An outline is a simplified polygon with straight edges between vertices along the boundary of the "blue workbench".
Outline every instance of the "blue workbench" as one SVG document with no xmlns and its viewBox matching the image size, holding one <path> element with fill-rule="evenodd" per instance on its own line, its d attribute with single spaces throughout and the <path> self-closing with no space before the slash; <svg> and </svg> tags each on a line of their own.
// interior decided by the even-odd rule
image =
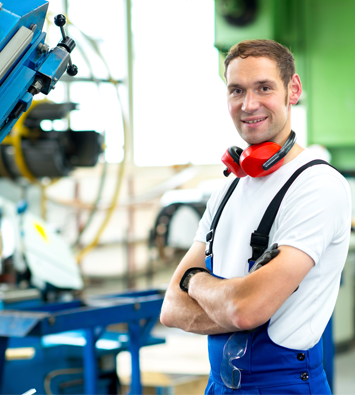
<svg viewBox="0 0 355 395">
<path fill-rule="evenodd" d="M 5 362 L 5 352 L 9 344 L 9 339 L 32 337 L 51 338 L 47 335 L 52 335 L 70 331 L 79 331 L 85 339 L 83 346 L 83 365 L 85 394 L 97 394 L 98 383 L 97 350 L 95 344 L 107 326 L 112 324 L 127 323 L 128 330 L 127 334 L 128 338 L 127 347 L 131 354 L 132 378 L 130 394 L 142 394 L 142 389 L 140 377 L 139 350 L 143 345 L 162 343 L 164 339 L 152 339 L 151 331 L 159 316 L 164 296 L 163 292 L 156 290 L 149 290 L 145 291 L 135 291 L 111 295 L 98 296 L 85 299 L 75 300 L 71 302 L 49 303 L 39 302 L 33 306 L 14 303 L 5 307 L 0 312 L 0 378 L 3 374 Z M 28 383 L 29 389 L 32 384 Z"/>
</svg>

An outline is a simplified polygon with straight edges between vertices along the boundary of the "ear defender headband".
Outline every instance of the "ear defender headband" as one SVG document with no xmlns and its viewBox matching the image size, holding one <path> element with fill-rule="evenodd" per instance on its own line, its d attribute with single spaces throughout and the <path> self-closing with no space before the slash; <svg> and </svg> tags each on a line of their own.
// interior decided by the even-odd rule
<svg viewBox="0 0 355 395">
<path fill-rule="evenodd" d="M 223 173 L 227 178 L 231 172 L 239 178 L 249 175 L 254 178 L 269 175 L 281 167 L 284 161 L 284 158 L 292 148 L 296 141 L 296 135 L 294 131 L 291 131 L 290 135 L 285 143 L 282 147 L 273 142 L 265 142 L 258 144 L 252 145 L 243 151 L 241 148 L 235 146 L 229 147 L 221 159 L 223 163 L 227 166 Z"/>
</svg>

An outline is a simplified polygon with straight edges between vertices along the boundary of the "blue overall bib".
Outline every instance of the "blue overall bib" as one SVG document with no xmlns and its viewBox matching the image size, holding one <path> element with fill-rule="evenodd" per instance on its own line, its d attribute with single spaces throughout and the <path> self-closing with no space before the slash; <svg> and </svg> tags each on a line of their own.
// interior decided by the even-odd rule
<svg viewBox="0 0 355 395">
<path fill-rule="evenodd" d="M 241 372 L 241 385 L 239 389 L 231 389 L 225 386 L 221 378 L 220 369 L 223 357 L 223 349 L 231 334 L 208 335 L 208 348 L 211 370 L 208 384 L 206 388 L 205 394 L 226 394 L 245 395 L 260 394 L 265 395 L 288 394 L 332 394 L 323 367 L 323 353 L 321 339 L 315 346 L 308 350 L 289 349 L 278 345 L 271 340 L 268 334 L 269 321 L 250 335 L 245 355 L 239 359 L 234 364 Z M 330 164 L 320 160 L 315 160 L 308 163 L 297 170 L 280 190 L 268 207 L 257 229 L 252 235 L 250 244 L 253 252 L 252 257 L 249 261 L 249 268 L 254 264 L 255 260 L 259 258 L 268 246 L 269 232 L 283 198 L 293 181 L 308 167 L 320 164 Z M 213 219 L 210 232 L 206 236 L 207 245 L 206 250 L 206 265 L 213 275 L 213 254 L 212 249 L 215 230 L 224 207 L 240 180 L 236 178 L 231 185 Z"/>
</svg>

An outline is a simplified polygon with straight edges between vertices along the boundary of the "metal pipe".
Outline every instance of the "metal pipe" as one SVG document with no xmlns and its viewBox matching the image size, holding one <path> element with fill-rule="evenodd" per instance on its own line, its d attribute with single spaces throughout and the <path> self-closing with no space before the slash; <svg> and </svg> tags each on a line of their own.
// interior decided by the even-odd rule
<svg viewBox="0 0 355 395">
<path fill-rule="evenodd" d="M 128 153 L 128 164 L 133 165 L 134 152 L 133 139 L 134 122 L 133 119 L 133 52 L 133 48 L 131 14 L 132 0 L 125 0 L 126 12 L 126 79 L 126 95 L 125 102 L 126 104 L 122 110 L 126 113 L 126 118 L 128 122 L 128 139 L 127 143 Z"/>
</svg>

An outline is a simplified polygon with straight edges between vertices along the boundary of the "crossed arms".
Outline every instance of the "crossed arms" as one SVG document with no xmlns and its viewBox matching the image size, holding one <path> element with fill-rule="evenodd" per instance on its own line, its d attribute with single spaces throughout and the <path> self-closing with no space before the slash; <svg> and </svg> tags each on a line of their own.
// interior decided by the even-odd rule
<svg viewBox="0 0 355 395">
<path fill-rule="evenodd" d="M 170 327 L 176 327 L 188 332 L 203 334 L 217 334 L 252 329 L 268 321 L 295 290 L 314 265 L 314 261 L 306 253 L 291 246 L 279 246 L 280 251 L 279 255 L 262 268 L 244 278 L 220 279 L 206 273 L 198 273 L 191 278 L 189 285 L 189 293 L 183 292 L 179 286 L 181 278 L 187 269 L 191 267 L 205 267 L 205 244 L 196 240 L 177 268 L 168 287 L 163 305 L 160 319 L 163 325 Z"/>
</svg>

